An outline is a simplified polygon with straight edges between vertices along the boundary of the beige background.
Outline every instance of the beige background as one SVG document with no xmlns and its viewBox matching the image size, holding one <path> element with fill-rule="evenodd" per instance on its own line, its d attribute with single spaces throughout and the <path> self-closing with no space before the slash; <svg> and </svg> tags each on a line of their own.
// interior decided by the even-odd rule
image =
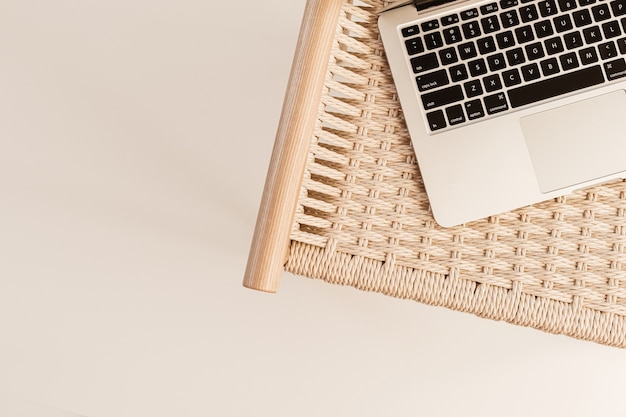
<svg viewBox="0 0 626 417">
<path fill-rule="evenodd" d="M 568 416 L 622 415 L 626 410 L 623 395 L 626 382 L 626 352 L 432 307 L 285 275 L 279 294 L 270 295 L 244 290 L 240 285 L 305 0 L 223 1 L 95 0 L 1 0 L 0 11 L 0 394 L 91 417 L 264 416 Z"/>
</svg>

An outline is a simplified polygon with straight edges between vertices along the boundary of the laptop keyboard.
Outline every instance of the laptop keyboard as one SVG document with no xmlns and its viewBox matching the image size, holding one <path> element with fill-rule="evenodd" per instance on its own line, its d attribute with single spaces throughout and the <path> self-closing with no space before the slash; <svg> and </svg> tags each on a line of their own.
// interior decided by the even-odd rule
<svg viewBox="0 0 626 417">
<path fill-rule="evenodd" d="M 513 111 L 517 108 L 615 80 L 626 76 L 626 61 L 622 56 L 626 54 L 626 0 L 501 0 L 415 25 L 405 26 L 401 30 L 430 130 L 434 131 L 469 123 Z"/>
</svg>

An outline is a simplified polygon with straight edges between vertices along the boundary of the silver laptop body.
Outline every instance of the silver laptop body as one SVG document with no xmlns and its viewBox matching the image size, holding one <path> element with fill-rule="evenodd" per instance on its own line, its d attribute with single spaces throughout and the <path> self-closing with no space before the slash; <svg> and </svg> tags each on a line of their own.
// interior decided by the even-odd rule
<svg viewBox="0 0 626 417">
<path fill-rule="evenodd" d="M 444 227 L 454 226 L 559 196 L 587 186 L 626 176 L 626 0 L 547 0 L 537 1 L 507 0 L 456 1 L 440 4 L 441 0 L 403 3 L 380 13 L 379 28 L 434 217 Z"/>
</svg>

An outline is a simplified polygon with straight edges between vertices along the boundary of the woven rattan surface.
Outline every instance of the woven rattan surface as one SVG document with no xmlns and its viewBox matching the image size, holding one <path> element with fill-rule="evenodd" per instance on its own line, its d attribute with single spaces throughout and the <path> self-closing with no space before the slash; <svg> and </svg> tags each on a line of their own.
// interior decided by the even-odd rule
<svg viewBox="0 0 626 417">
<path fill-rule="evenodd" d="M 293 227 L 287 271 L 336 283 L 472 313 L 485 317 L 621 347 L 626 345 L 626 182 L 618 181 L 454 228 L 441 228 L 433 220 L 378 33 L 376 12 L 383 4 L 379 1 L 360 2 L 345 0 L 340 16 Z"/>
</svg>

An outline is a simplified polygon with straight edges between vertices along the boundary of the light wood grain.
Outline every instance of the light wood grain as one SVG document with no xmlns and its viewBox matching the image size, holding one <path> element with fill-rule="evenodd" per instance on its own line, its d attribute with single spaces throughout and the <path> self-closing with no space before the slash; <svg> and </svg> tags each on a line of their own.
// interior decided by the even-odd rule
<svg viewBox="0 0 626 417">
<path fill-rule="evenodd" d="M 308 0 L 306 6 L 291 73 L 262 199 L 243 283 L 247 288 L 276 293 L 286 260 L 295 210 L 321 95 L 332 45 L 343 0 Z"/>
</svg>

